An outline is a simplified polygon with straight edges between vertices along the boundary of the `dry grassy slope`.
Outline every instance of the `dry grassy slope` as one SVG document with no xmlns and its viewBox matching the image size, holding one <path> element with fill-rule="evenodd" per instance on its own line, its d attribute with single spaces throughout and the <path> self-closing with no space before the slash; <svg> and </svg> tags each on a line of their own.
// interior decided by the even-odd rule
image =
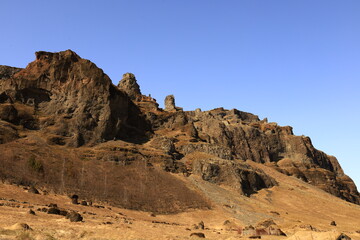
<svg viewBox="0 0 360 240">
<path fill-rule="evenodd" d="M 149 153 L 150 149 L 120 141 L 111 141 L 98 145 L 93 148 L 72 148 L 46 144 L 46 135 L 35 131 L 26 131 L 27 137 L 0 145 L 0 178 L 6 181 L 14 183 L 42 187 L 57 193 L 77 194 L 87 199 L 107 201 L 115 205 L 132 209 L 166 213 L 178 212 L 191 208 L 207 209 L 210 205 L 202 196 L 188 189 L 183 182 L 159 168 L 157 161 L 165 157 L 163 153 L 155 151 Z M 31 160 L 41 164 L 42 169 L 40 170 L 29 165 Z M 152 160 L 146 156 L 151 155 Z"/>
<path fill-rule="evenodd" d="M 272 218 L 289 237 L 263 236 L 262 239 L 292 239 L 296 240 L 317 239 L 334 239 L 341 231 L 354 239 L 360 239 L 360 234 L 355 232 L 360 230 L 360 206 L 346 202 L 295 178 L 289 177 L 263 165 L 249 162 L 254 167 L 258 167 L 275 178 L 280 185 L 269 189 L 262 190 L 248 198 L 240 195 L 232 189 L 202 181 L 198 177 L 194 176 L 187 178 L 180 175 L 174 175 L 192 189 L 203 193 L 211 201 L 213 208 L 209 210 L 200 210 L 188 211 L 177 214 L 150 216 L 148 212 L 134 211 L 107 206 L 103 209 L 87 206 L 71 205 L 69 197 L 58 195 L 37 195 L 28 193 L 21 188 L 12 185 L 0 184 L 0 196 L 4 199 L 0 203 L 13 203 L 15 207 L 5 206 L 0 206 L 0 239 L 20 239 L 28 234 L 35 239 L 190 239 L 190 232 L 203 232 L 208 239 L 242 239 L 236 231 L 229 231 L 223 224 L 225 220 L 230 220 L 233 227 L 242 226 L 253 224 L 265 219 Z M 36 209 L 50 203 L 56 203 L 62 208 L 79 211 L 84 217 L 84 223 L 71 223 L 62 216 L 50 215 L 36 211 L 36 217 L 27 213 L 29 204 Z M 27 233 L 6 229 L 19 222 L 27 222 L 34 230 Z M 208 230 L 187 230 L 200 221 L 204 221 Z M 319 231 L 310 231 L 307 226 L 310 225 Z M 332 220 L 337 222 L 337 226 L 329 225 Z M 7 201 L 12 198 L 21 203 Z M 151 221 L 165 222 L 170 224 L 155 223 Z M 109 221 L 113 224 L 103 224 Z M 23 201 L 29 202 L 23 205 Z"/>
</svg>

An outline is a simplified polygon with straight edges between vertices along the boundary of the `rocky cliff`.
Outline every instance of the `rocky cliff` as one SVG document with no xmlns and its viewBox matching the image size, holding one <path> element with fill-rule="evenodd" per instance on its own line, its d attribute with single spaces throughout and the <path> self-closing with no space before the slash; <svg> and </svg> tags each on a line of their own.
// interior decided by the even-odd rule
<svg viewBox="0 0 360 240">
<path fill-rule="evenodd" d="M 108 76 L 92 62 L 81 58 L 74 52 L 68 50 L 60 53 L 37 52 L 35 61 L 29 64 L 26 68 L 21 70 L 2 66 L 0 74 L 1 103 L 20 103 L 30 107 L 37 113 L 30 123 L 25 124 L 25 128 L 46 130 L 60 137 L 60 140 L 70 146 L 79 146 L 90 143 L 97 143 L 116 138 L 127 139 L 131 141 L 138 141 L 145 137 L 146 133 L 150 128 L 144 120 L 139 111 L 126 93 L 114 86 Z M 14 116 L 15 121 L 22 122 L 21 116 Z"/>
<path fill-rule="evenodd" d="M 88 60 L 83 59 L 73 52 L 69 50 L 60 53 L 37 52 L 35 61 L 31 63 L 24 69 L 0 66 L 0 149 L 3 154 L 0 158 L 0 175 L 3 180 L 48 188 L 56 192 L 77 193 L 87 197 L 105 200 L 125 207 L 150 211 L 169 212 L 180 211 L 190 208 L 207 208 L 211 206 L 205 198 L 177 179 L 177 175 L 189 176 L 193 175 L 213 184 L 232 188 L 241 195 L 249 196 L 261 190 L 279 185 L 274 179 L 249 163 L 254 162 L 266 165 L 286 175 L 293 176 L 348 201 L 359 204 L 360 196 L 353 181 L 344 173 L 335 157 L 329 156 L 313 147 L 310 138 L 302 136 L 295 136 L 289 126 L 282 127 L 265 119 L 261 120 L 255 115 L 237 110 L 227 110 L 220 108 L 209 111 L 185 111 L 175 105 L 175 98 L 171 95 L 166 98 L 166 110 L 159 108 L 155 99 L 142 95 L 134 75 L 130 73 L 124 74 L 122 79 L 116 87 L 104 72 Z"/>
</svg>

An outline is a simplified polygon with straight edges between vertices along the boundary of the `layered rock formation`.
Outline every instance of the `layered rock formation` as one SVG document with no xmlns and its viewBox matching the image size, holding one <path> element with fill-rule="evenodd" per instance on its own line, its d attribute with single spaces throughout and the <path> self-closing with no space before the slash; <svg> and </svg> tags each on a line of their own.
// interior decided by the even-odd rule
<svg viewBox="0 0 360 240">
<path fill-rule="evenodd" d="M 227 110 L 220 108 L 209 111 L 184 111 L 175 105 L 174 95 L 168 96 L 165 101 L 165 110 L 159 108 L 155 99 L 142 95 L 134 74 L 125 73 L 117 88 L 102 70 L 88 60 L 83 59 L 73 52 L 69 50 L 60 53 L 37 52 L 35 61 L 30 63 L 24 70 L 0 65 L 0 150 L 5 153 L 1 158 L 0 176 L 18 183 L 39 184 L 60 192 L 76 192 L 92 198 L 103 199 L 125 207 L 150 211 L 171 212 L 200 207 L 210 207 L 204 198 L 194 192 L 174 177 L 162 170 L 187 176 L 194 175 L 205 181 L 234 189 L 244 196 L 255 194 L 262 189 L 270 188 L 278 184 L 273 178 L 257 168 L 252 167 L 249 161 L 265 164 L 285 174 L 299 178 L 345 200 L 359 204 L 360 196 L 353 181 L 345 175 L 335 157 L 329 156 L 313 147 L 310 138 L 293 135 L 292 128 L 288 126 L 283 127 L 260 119 L 255 115 L 237 110 Z M 31 167 L 23 171 L 18 171 L 25 163 Z M 101 175 L 102 181 L 94 181 Z M 158 201 L 159 194 L 163 200 Z M 75 151 L 72 147 L 78 147 Z"/>
</svg>

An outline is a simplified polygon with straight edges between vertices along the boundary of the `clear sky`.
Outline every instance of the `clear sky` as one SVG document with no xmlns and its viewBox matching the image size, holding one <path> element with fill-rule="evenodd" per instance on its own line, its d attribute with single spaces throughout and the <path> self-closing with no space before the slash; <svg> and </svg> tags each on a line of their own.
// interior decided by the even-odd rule
<svg viewBox="0 0 360 240">
<path fill-rule="evenodd" d="M 235 108 L 257 114 L 261 118 L 268 117 L 269 121 L 294 126 L 294 134 L 310 136 L 315 147 L 337 157 L 345 172 L 352 177 L 360 188 L 360 163 L 359 159 L 360 139 L 360 128 L 358 124 L 360 117 L 360 0 L 303 0 L 299 1 L 277 0 L 141 0 L 96 1 L 0 0 L 1 15 L 0 64 L 21 67 L 34 60 L 34 52 L 41 50 L 49 51 L 74 50 L 82 57 L 92 61 L 105 71 L 116 85 L 124 72 L 134 72 L 144 94 L 151 94 L 162 105 L 166 95 L 174 93 L 177 105 L 187 110 L 198 108 L 206 110 L 222 106 L 228 109 Z"/>
</svg>

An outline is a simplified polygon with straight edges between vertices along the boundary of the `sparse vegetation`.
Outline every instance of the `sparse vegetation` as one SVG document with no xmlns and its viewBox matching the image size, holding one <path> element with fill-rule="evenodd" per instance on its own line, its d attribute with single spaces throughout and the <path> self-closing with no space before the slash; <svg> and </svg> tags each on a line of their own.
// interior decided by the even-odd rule
<svg viewBox="0 0 360 240">
<path fill-rule="evenodd" d="M 29 158 L 27 163 L 29 168 L 34 171 L 38 173 L 42 173 L 44 170 L 43 165 L 41 161 L 36 159 L 37 158 L 33 155 L 31 156 L 29 157 L 31 158 Z"/>
</svg>

